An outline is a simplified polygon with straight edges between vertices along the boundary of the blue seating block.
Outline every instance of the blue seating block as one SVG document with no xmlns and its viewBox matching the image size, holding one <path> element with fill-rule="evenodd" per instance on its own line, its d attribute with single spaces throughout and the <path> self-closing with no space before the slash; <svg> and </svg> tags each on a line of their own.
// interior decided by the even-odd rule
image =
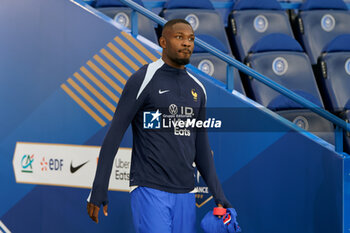
<svg viewBox="0 0 350 233">
<path fill-rule="evenodd" d="M 94 7 L 98 10 L 122 25 L 126 27 L 131 28 L 131 12 L 133 11 L 118 0 L 97 0 Z M 158 39 L 155 30 L 155 24 L 149 19 L 141 14 L 137 13 L 138 17 L 138 33 L 158 45 Z M 144 6 L 142 0 L 132 0 L 142 6 Z"/>
<path fill-rule="evenodd" d="M 272 34 L 264 37 L 254 44 L 246 61 L 252 68 L 268 77 L 272 80 L 293 91 L 304 97 L 319 106 L 323 107 L 322 99 L 317 87 L 316 81 L 314 77 L 311 65 L 307 56 L 301 49 L 301 48 L 297 41 L 282 34 Z M 278 110 L 302 108 L 300 105 L 290 100 L 286 97 L 271 89 L 265 85 L 255 80 L 249 80 L 248 85 L 252 91 L 253 98 L 258 102 L 267 107 L 273 110 Z M 289 43 L 284 42 L 289 41 Z"/>
<path fill-rule="evenodd" d="M 268 34 L 277 33 L 283 33 L 292 37 L 294 37 L 288 16 L 285 11 L 281 8 L 279 3 L 275 0 L 240 0 L 235 3 L 234 8 L 229 17 L 229 32 L 230 38 L 236 51 L 235 55 L 243 62 L 252 46 L 261 38 Z"/>
<path fill-rule="evenodd" d="M 264 37 L 254 44 L 246 60 L 249 66 L 276 82 L 317 105 L 319 107 L 324 108 L 320 93 L 318 89 L 311 65 L 307 56 L 295 40 L 283 34 L 272 34 Z M 274 111 L 304 129 L 311 132 L 329 142 L 334 144 L 334 138 L 333 125 L 329 122 L 301 105 L 291 100 L 287 97 L 275 91 L 254 79 L 249 79 L 247 83 L 249 92 L 251 97 L 264 106 Z"/>
<path fill-rule="evenodd" d="M 326 105 L 329 110 L 335 113 L 339 113 L 350 109 L 350 42 L 350 34 L 339 36 L 330 42 L 325 48 L 321 56 L 318 61 L 318 73 L 320 74 L 319 83 L 322 88 L 323 93 Z"/>
<path fill-rule="evenodd" d="M 298 34 L 298 37 L 310 58 L 312 65 L 316 64 L 319 57 L 322 51 L 327 44 L 339 35 L 350 33 L 350 29 L 349 25 L 350 19 L 350 13 L 345 3 L 341 0 L 334 0 L 330 1 L 326 0 L 307 0 L 302 5 L 296 20 L 296 30 Z"/>
</svg>

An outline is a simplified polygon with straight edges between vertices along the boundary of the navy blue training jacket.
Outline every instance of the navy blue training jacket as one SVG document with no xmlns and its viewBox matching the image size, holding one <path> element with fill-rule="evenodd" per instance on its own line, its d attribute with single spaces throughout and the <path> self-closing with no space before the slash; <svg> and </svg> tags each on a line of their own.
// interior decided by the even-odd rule
<svg viewBox="0 0 350 233">
<path fill-rule="evenodd" d="M 107 190 L 114 158 L 124 134 L 130 123 L 132 124 L 133 138 L 132 159 L 130 173 L 130 186 L 143 186 L 173 193 L 184 193 L 191 192 L 195 185 L 194 173 L 195 169 L 194 163 L 205 181 L 214 197 L 216 204 L 221 204 L 225 207 L 231 207 L 230 203 L 226 200 L 220 183 L 217 177 L 206 130 L 179 123 L 179 120 L 205 120 L 206 116 L 205 110 L 206 98 L 205 88 L 200 81 L 184 69 L 177 69 L 166 64 L 160 59 L 141 68 L 130 77 L 126 84 L 114 115 L 111 125 L 102 145 L 92 191 L 88 201 L 98 206 L 108 204 Z"/>
</svg>

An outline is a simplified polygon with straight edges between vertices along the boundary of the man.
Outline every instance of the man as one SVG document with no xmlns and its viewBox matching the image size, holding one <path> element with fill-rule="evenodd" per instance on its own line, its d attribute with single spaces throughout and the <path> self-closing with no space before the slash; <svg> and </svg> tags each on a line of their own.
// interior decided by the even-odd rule
<svg viewBox="0 0 350 233">
<path fill-rule="evenodd" d="M 184 120 L 188 119 L 205 120 L 206 93 L 203 85 L 193 76 L 186 71 L 185 65 L 188 64 L 193 50 L 195 37 L 192 27 L 187 21 L 180 19 L 171 20 L 165 24 L 159 42 L 163 49 L 162 58 L 148 65 L 144 66 L 130 77 L 124 89 L 108 132 L 101 148 L 97 170 L 92 190 L 89 196 L 87 208 L 89 215 L 93 221 L 98 222 L 98 214 L 100 206 L 103 205 L 103 212 L 107 217 L 107 208 L 108 200 L 107 195 L 108 183 L 114 158 L 125 131 L 132 122 L 133 138 L 132 161 L 130 174 L 131 204 L 136 232 L 155 233 L 195 233 L 195 195 L 190 192 L 194 190 L 194 162 L 207 184 L 218 206 L 231 207 L 224 195 L 221 185 L 217 177 L 206 131 L 188 127 L 179 128 L 176 124 L 170 124 L 168 129 L 161 129 L 161 117 L 170 122 L 177 122 L 180 117 Z M 150 115 L 148 125 L 144 123 L 146 115 Z"/>
</svg>

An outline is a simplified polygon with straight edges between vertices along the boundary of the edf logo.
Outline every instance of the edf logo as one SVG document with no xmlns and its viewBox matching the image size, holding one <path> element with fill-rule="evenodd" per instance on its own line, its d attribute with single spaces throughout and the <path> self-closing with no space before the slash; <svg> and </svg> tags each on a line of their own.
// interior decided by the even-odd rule
<svg viewBox="0 0 350 233">
<path fill-rule="evenodd" d="M 144 112 L 143 115 L 143 128 L 146 129 L 160 129 L 161 123 L 161 114 L 158 109 L 156 112 Z"/>
<path fill-rule="evenodd" d="M 63 165 L 63 159 L 50 159 L 49 162 L 49 166 L 50 170 L 57 170 L 55 171 L 60 170 L 61 172 Z"/>
<path fill-rule="evenodd" d="M 40 161 L 41 167 L 41 171 L 47 171 L 48 169 L 52 171 L 62 171 L 63 165 L 63 159 L 52 159 L 52 158 L 47 162 L 44 156 L 41 162 Z"/>
</svg>

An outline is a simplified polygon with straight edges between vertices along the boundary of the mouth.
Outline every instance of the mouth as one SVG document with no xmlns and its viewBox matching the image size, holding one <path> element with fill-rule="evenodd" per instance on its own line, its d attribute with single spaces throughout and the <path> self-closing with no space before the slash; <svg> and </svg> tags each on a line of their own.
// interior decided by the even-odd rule
<svg viewBox="0 0 350 233">
<path fill-rule="evenodd" d="M 188 49 L 183 49 L 178 51 L 181 53 L 185 53 L 183 54 L 190 55 L 191 53 L 192 52 Z"/>
</svg>

